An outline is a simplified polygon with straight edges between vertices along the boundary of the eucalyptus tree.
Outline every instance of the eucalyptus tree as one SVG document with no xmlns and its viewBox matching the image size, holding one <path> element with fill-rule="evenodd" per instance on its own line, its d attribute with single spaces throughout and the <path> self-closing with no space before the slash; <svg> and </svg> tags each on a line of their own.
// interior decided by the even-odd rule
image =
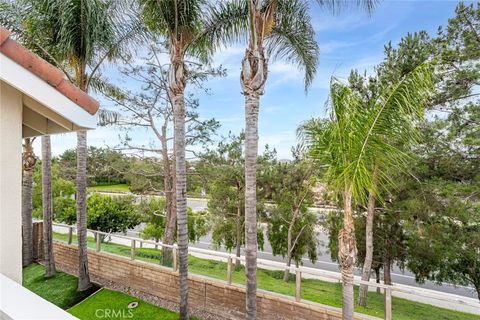
<svg viewBox="0 0 480 320">
<path fill-rule="evenodd" d="M 353 215 L 353 203 L 362 203 L 371 190 L 377 197 L 393 183 L 390 175 L 393 168 L 401 170 L 406 167 L 408 157 L 398 146 L 401 141 L 416 141 L 415 121 L 423 118 L 424 106 L 433 91 L 432 66 L 426 63 L 419 66 L 394 83 L 385 83 L 377 98 L 367 109 L 363 107 L 361 96 L 348 85 L 332 78 L 330 89 L 330 104 L 332 109 L 329 120 L 312 120 L 303 126 L 302 132 L 312 157 L 327 166 L 326 176 L 329 187 L 340 196 L 343 207 L 343 226 L 339 233 L 338 258 L 341 268 L 343 289 L 342 294 L 343 303 L 342 310 L 343 319 L 352 319 L 354 306 L 353 295 L 353 270 L 357 253 Z M 395 136 L 395 143 L 382 137 L 385 136 Z M 376 168 L 375 175 L 373 170 L 374 164 L 380 164 Z"/>
<path fill-rule="evenodd" d="M 161 160 L 163 171 L 154 173 L 155 169 L 150 170 L 141 170 L 131 169 L 131 174 L 146 177 L 149 182 L 156 177 L 163 178 L 163 192 L 166 198 L 165 215 L 165 223 L 162 242 L 172 246 L 175 240 L 176 216 L 176 199 L 174 183 L 175 179 L 175 158 L 171 149 L 173 116 L 171 102 L 169 98 L 168 63 L 161 60 L 165 57 L 165 49 L 160 45 L 155 44 L 150 46 L 146 55 L 142 57 L 142 61 L 140 65 L 130 62 L 126 62 L 120 71 L 125 80 L 131 81 L 133 87 L 138 89 L 120 89 L 113 86 L 106 87 L 105 94 L 115 105 L 115 109 L 120 110 L 123 114 L 114 124 L 127 130 L 118 149 L 135 155 L 139 158 L 158 156 Z M 198 113 L 199 101 L 193 94 L 185 95 L 185 127 L 186 146 L 204 146 L 211 142 L 213 136 L 220 125 L 214 118 L 208 119 L 202 119 Z M 189 72 L 185 77 L 185 81 L 200 90 L 207 90 L 204 86 L 206 81 L 213 77 L 225 75 L 225 71 L 221 68 L 208 68 L 187 62 Z M 133 141 L 129 133 L 140 128 L 145 129 L 151 138 L 148 143 Z M 162 263 L 171 265 L 171 250 L 163 247 L 162 256 Z M 150 184 L 150 190 L 156 191 L 154 185 Z"/>
<path fill-rule="evenodd" d="M 272 166 L 272 196 L 275 206 L 270 214 L 268 224 L 268 237 L 274 255 L 280 254 L 286 258 L 286 268 L 284 274 L 284 281 L 290 280 L 290 267 L 293 259 L 298 267 L 305 253 L 308 255 L 313 264 L 317 258 L 317 247 L 318 245 L 317 234 L 314 229 L 316 222 L 316 215 L 308 212 L 308 207 L 312 206 L 313 202 L 313 195 L 312 188 L 315 182 L 314 169 L 312 161 L 305 159 L 301 151 L 301 145 L 292 149 L 293 160 L 289 162 L 279 162 Z"/>
<path fill-rule="evenodd" d="M 106 81 L 100 75 L 100 69 L 105 62 L 113 60 L 128 53 L 133 39 L 138 39 L 142 26 L 136 15 L 134 1 L 72 0 L 21 0 L 11 3 L 1 4 L 7 14 L 0 16 L 23 43 L 50 62 L 64 71 L 67 78 L 78 86 L 80 90 L 87 92 L 91 89 L 96 89 L 102 86 Z M 77 221 L 79 265 L 79 277 L 78 290 L 83 291 L 91 286 L 88 271 L 86 228 L 86 182 L 87 134 L 85 130 L 77 132 Z M 104 112 L 99 114 L 103 118 L 115 117 L 113 113 Z"/>
<path fill-rule="evenodd" d="M 30 264 L 33 260 L 33 236 L 32 213 L 33 208 L 32 199 L 33 173 L 36 162 L 36 158 L 34 153 L 32 144 L 35 138 L 25 138 L 23 145 L 22 162 L 23 172 L 22 195 L 22 264 L 24 267 Z"/>
</svg>

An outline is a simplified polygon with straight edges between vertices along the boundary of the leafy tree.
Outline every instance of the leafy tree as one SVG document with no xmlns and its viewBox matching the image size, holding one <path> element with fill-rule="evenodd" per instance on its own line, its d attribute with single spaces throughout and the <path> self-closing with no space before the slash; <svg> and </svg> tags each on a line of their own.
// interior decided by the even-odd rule
<svg viewBox="0 0 480 320">
<path fill-rule="evenodd" d="M 59 177 L 60 166 L 57 160 L 54 158 L 51 165 L 52 179 L 52 198 L 55 203 L 55 199 L 59 197 L 72 197 L 75 193 L 75 184 L 72 182 Z M 34 168 L 33 177 L 32 199 L 33 211 L 33 216 L 41 219 L 42 213 L 42 173 L 40 169 L 41 165 Z M 55 207 L 54 208 L 54 219 L 56 214 Z M 40 165 L 43 162 L 38 161 Z"/>
<path fill-rule="evenodd" d="M 96 193 L 90 196 L 87 201 L 87 211 L 88 209 L 87 221 L 88 229 L 97 230 L 109 233 L 125 232 L 139 224 L 140 220 L 135 207 L 132 203 L 133 198 L 126 196 L 107 196 Z M 102 236 L 103 241 L 104 236 Z"/>
<path fill-rule="evenodd" d="M 415 275 L 417 281 L 423 282 L 427 279 L 439 282 L 448 282 L 463 285 L 470 285 L 474 287 L 480 301 L 480 208 L 478 204 L 479 199 L 478 192 L 480 185 L 478 181 L 471 185 L 465 185 L 461 183 L 437 180 L 431 180 L 422 185 L 420 190 L 416 188 L 412 188 L 408 191 L 409 197 L 397 203 L 395 208 L 401 210 L 409 216 L 407 227 L 409 239 L 408 244 L 408 259 L 407 266 Z"/>
<path fill-rule="evenodd" d="M 477 124 L 480 118 L 480 103 L 469 103 L 455 106 L 447 118 L 435 118 L 423 127 L 421 144 L 414 150 L 416 156 L 415 175 L 416 179 L 401 177 L 403 182 L 393 194 L 390 209 L 402 214 L 408 240 L 407 245 L 407 266 L 416 276 L 417 280 L 422 282 L 428 279 L 440 282 L 447 281 L 455 284 L 472 285 L 479 293 L 479 284 L 478 263 L 480 259 L 478 242 L 480 214 L 478 204 L 479 200 L 480 164 L 480 132 Z"/>
<path fill-rule="evenodd" d="M 122 90 L 117 88 L 109 88 L 109 98 L 122 113 L 122 117 L 114 123 L 127 131 L 122 140 L 120 148 L 129 153 L 134 154 L 146 162 L 135 162 L 145 168 L 132 168 L 129 174 L 132 178 L 134 190 L 157 191 L 162 190 L 167 200 L 167 206 L 166 217 L 167 221 L 163 242 L 167 244 L 173 244 L 177 218 L 175 194 L 173 186 L 175 179 L 175 157 L 172 153 L 173 117 L 172 102 L 169 96 L 169 67 L 160 61 L 166 54 L 164 46 L 159 45 L 150 45 L 146 55 L 142 57 L 144 65 L 138 65 L 127 62 L 121 70 L 122 75 L 127 81 L 131 81 L 137 89 Z M 186 148 L 204 146 L 209 143 L 219 124 L 215 119 L 201 119 L 198 113 L 199 101 L 192 94 L 184 95 L 185 110 L 185 138 Z M 185 75 L 186 84 L 192 85 L 199 89 L 203 89 L 204 82 L 212 77 L 224 75 L 222 68 L 216 69 L 209 68 L 190 62 L 185 62 L 188 71 Z M 130 132 L 139 128 L 146 131 L 152 137 L 140 143 L 129 136 Z M 169 249 L 165 248 L 162 257 L 163 263 L 170 263 Z"/>
<path fill-rule="evenodd" d="M 74 199 L 67 197 L 61 196 L 53 199 L 53 205 L 54 217 L 55 221 L 61 222 L 70 225 L 76 224 L 76 203 Z"/>
<path fill-rule="evenodd" d="M 435 100 L 435 105 L 447 110 L 457 105 L 465 104 L 469 99 L 478 97 L 480 93 L 472 89 L 480 85 L 480 3 L 473 3 L 467 5 L 460 1 L 455 10 L 456 15 L 448 21 L 447 27 L 439 27 L 438 37 L 433 40 L 436 48 L 435 56 L 438 61 L 438 74 L 441 80 L 438 93 Z"/>
<path fill-rule="evenodd" d="M 125 155 L 115 150 L 107 148 L 101 148 L 90 146 L 87 151 L 87 179 L 88 185 L 121 183 L 125 183 L 127 178 L 125 174 L 130 166 L 130 160 L 127 155 Z M 76 171 L 76 149 L 67 149 L 57 158 L 60 165 L 59 170 L 59 176 L 67 180 L 75 181 Z"/>
<path fill-rule="evenodd" d="M 216 150 L 212 150 L 201 155 L 200 162 L 198 166 L 198 174 L 208 181 L 207 187 L 208 191 L 208 209 L 212 226 L 212 241 L 217 247 L 222 245 L 228 250 L 234 249 L 238 258 L 241 254 L 241 248 L 245 243 L 245 227 L 244 223 L 245 205 L 245 194 L 244 157 L 243 148 L 246 139 L 243 132 L 237 136 L 230 134 L 219 143 Z M 260 247 L 263 248 L 263 232 L 258 229 L 258 235 Z M 259 161 L 263 167 L 269 164 L 267 152 L 262 161 Z M 258 201 L 257 206 L 257 211 L 261 213 L 264 209 L 263 201 Z M 240 269 L 240 259 L 236 259 L 236 268 Z"/>
<path fill-rule="evenodd" d="M 311 161 L 303 159 L 299 151 L 300 147 L 292 150 L 294 159 L 290 162 L 280 163 L 274 164 L 272 195 L 274 206 L 269 213 L 268 236 L 274 255 L 280 254 L 287 259 L 284 280 L 288 282 L 290 275 L 289 268 L 293 259 L 297 266 L 301 263 L 304 255 L 307 254 L 312 262 L 316 262 L 318 241 L 315 229 L 316 221 L 316 215 L 308 212 L 308 208 L 313 204 L 313 197 L 312 186 L 314 183 L 314 171 Z"/>
<path fill-rule="evenodd" d="M 153 239 L 156 241 L 163 237 L 166 230 L 167 223 L 166 214 L 166 200 L 163 198 L 151 198 L 148 200 L 141 201 L 138 205 L 137 209 L 142 221 L 146 223 L 145 227 L 141 232 L 141 236 L 145 239 Z M 209 225 L 205 216 L 205 213 L 199 212 L 194 213 L 192 209 L 188 207 L 188 233 L 189 241 L 194 242 L 199 241 L 200 238 L 208 233 L 209 229 Z M 176 237 L 176 233 L 174 233 L 174 241 Z"/>
</svg>

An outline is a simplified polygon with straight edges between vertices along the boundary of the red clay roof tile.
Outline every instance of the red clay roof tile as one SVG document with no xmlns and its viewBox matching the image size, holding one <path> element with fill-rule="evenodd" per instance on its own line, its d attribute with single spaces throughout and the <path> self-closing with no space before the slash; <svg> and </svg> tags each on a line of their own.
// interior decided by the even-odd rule
<svg viewBox="0 0 480 320">
<path fill-rule="evenodd" d="M 10 32 L 6 29 L 0 26 L 0 52 L 8 57 L 57 89 L 61 93 L 81 107 L 92 115 L 96 113 L 99 107 L 99 102 L 94 99 L 86 93 L 81 90 L 65 78 L 63 72 L 21 45 L 13 39 L 9 38 Z"/>
</svg>

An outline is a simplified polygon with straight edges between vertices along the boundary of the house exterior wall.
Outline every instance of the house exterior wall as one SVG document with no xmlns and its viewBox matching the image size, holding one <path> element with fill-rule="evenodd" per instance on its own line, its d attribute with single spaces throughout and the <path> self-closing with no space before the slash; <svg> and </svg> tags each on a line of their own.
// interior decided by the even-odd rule
<svg viewBox="0 0 480 320">
<path fill-rule="evenodd" d="M 22 160 L 21 156 L 22 150 L 22 93 L 0 80 L 0 273 L 19 283 L 22 283 L 22 246 L 21 223 L 21 200 Z"/>
</svg>

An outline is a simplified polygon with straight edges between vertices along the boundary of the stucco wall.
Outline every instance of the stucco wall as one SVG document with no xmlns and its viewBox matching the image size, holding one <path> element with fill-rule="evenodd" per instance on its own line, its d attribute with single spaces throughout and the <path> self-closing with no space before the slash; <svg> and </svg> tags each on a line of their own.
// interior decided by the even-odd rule
<svg viewBox="0 0 480 320">
<path fill-rule="evenodd" d="M 0 272 L 11 279 L 20 283 L 22 282 L 22 250 L 21 227 L 21 193 L 22 165 L 21 155 L 22 149 L 22 97 L 21 93 L 12 87 L 0 80 Z"/>
</svg>

